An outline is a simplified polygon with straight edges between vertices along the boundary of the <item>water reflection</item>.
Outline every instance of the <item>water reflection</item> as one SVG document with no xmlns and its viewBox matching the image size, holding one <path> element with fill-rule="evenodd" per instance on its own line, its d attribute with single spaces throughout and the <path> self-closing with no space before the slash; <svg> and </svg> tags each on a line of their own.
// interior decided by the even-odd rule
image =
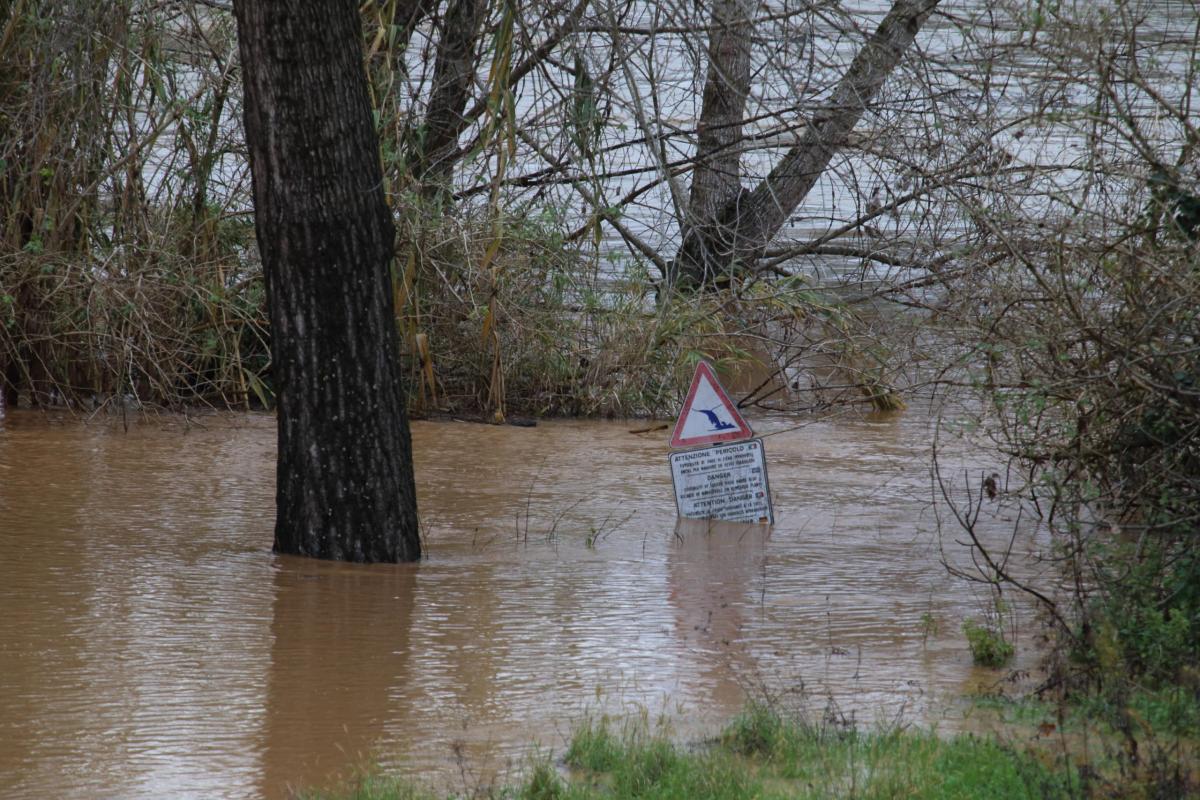
<svg viewBox="0 0 1200 800">
<path fill-rule="evenodd" d="M 745 689 L 755 684 L 757 664 L 745 641 L 746 616 L 753 612 L 753 585 L 765 567 L 770 528 L 766 526 L 709 521 L 680 520 L 675 527 L 676 540 L 668 555 L 668 595 L 675 614 L 675 636 L 692 658 L 689 673 L 690 693 L 697 697 L 708 698 L 722 709 L 739 703 Z"/>
<path fill-rule="evenodd" d="M 262 747 L 264 755 L 260 791 L 265 797 L 279 792 L 281 787 L 300 788 L 344 776 L 346 770 L 370 762 L 376 741 L 381 738 L 410 677 L 409 646 L 418 571 L 412 565 L 359 567 L 278 556 L 274 571 L 274 601 Z M 336 716 L 327 712 L 332 708 L 340 709 Z"/>
</svg>

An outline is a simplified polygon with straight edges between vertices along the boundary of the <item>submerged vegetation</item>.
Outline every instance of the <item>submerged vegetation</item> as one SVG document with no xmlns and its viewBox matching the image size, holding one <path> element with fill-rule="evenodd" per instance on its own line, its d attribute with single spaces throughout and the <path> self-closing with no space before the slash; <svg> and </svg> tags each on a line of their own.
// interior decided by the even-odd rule
<svg viewBox="0 0 1200 800">
<path fill-rule="evenodd" d="M 963 622 L 962 629 L 971 652 L 974 663 L 981 666 L 992 667 L 1001 667 L 1008 663 L 1014 652 L 1014 646 L 1004 638 L 1003 631 L 995 626 L 968 619 Z"/>
</svg>

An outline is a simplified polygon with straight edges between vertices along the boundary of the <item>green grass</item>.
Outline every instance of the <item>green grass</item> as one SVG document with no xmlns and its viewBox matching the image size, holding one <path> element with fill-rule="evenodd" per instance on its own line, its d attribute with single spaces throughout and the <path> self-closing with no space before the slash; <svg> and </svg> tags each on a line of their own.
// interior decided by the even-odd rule
<svg viewBox="0 0 1200 800">
<path fill-rule="evenodd" d="M 546 757 L 531 764 L 523 784 L 489 791 L 485 796 L 531 800 L 602 800 L 610 798 L 644 798 L 648 800 L 745 800 L 849 798 L 928 798 L 932 800 L 1049 800 L 1074 796 L 1071 775 L 1047 766 L 1039 756 L 1001 744 L 997 740 L 966 736 L 945 739 L 926 731 L 861 732 L 787 719 L 768 707 L 751 705 L 715 740 L 696 746 L 684 746 L 642 725 L 615 730 L 606 720 L 590 721 L 577 730 L 560 764 Z M 367 776 L 338 793 L 312 796 L 335 800 L 423 800 L 435 797 L 403 781 Z"/>
<path fill-rule="evenodd" d="M 1073 722 L 1073 719 L 1060 720 L 1058 710 L 1053 703 L 1030 696 L 1018 696 L 1012 697 L 1002 694 L 979 694 L 966 697 L 965 701 L 973 713 L 979 712 L 986 719 L 993 719 L 997 722 L 1007 725 L 1032 727 L 1052 723 L 1057 724 L 1061 721 Z M 1068 718 L 1074 715 L 1069 707 L 1063 710 Z"/>
<path fill-rule="evenodd" d="M 1129 720 L 1138 727 L 1140 738 L 1147 738 L 1148 733 L 1158 737 L 1172 737 L 1194 741 L 1200 739 L 1200 692 L 1193 688 L 1177 685 L 1168 685 L 1153 689 L 1140 688 L 1119 699 L 1097 692 L 1080 697 L 1060 709 L 1054 703 L 1030 697 L 995 695 L 978 695 L 967 698 L 971 707 L 1001 724 L 1032 729 L 1047 725 L 1064 728 L 1068 731 L 1092 730 L 1105 738 L 1120 734 L 1114 727 L 1114 721 Z"/>
<path fill-rule="evenodd" d="M 763 796 L 761 780 L 747 764 L 726 749 L 717 747 L 691 751 L 660 735 L 651 735 L 643 728 L 635 728 L 616 735 L 605 721 L 582 726 L 576 733 L 565 756 L 565 763 L 573 772 L 573 780 L 566 784 L 560 797 L 579 798 L 635 797 L 640 798 L 746 798 Z"/>
<path fill-rule="evenodd" d="M 1153 732 L 1162 737 L 1179 737 L 1194 740 L 1200 739 L 1200 692 L 1184 686 L 1165 686 L 1157 689 L 1143 689 L 1132 693 L 1122 701 L 1100 694 L 1090 696 L 1080 703 L 1080 713 L 1110 724 L 1115 720 L 1128 718 L 1140 729 Z"/>
<path fill-rule="evenodd" d="M 1068 779 L 1045 768 L 1036 758 L 1003 745 L 994 740 L 966 736 L 944 739 L 929 731 L 866 732 L 822 727 L 783 719 L 769 707 L 751 706 L 728 728 L 722 739 L 723 746 L 743 755 L 761 771 L 772 776 L 772 783 L 782 789 L 778 796 L 812 798 L 856 797 L 869 798 L 913 797 L 943 799 L 968 798 L 1044 798 L 1067 797 Z"/>
<path fill-rule="evenodd" d="M 434 800 L 439 796 L 405 779 L 371 772 L 367 772 L 348 782 L 337 790 L 326 792 L 317 791 L 305 792 L 298 796 L 303 800 Z"/>
</svg>

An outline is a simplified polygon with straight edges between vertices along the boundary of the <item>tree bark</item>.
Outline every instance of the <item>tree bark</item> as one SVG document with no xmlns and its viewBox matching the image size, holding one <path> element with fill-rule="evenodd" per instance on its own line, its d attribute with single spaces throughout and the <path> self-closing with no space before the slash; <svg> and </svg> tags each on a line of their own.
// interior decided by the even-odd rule
<svg viewBox="0 0 1200 800">
<path fill-rule="evenodd" d="M 714 0 L 712 23 L 708 53 L 708 66 L 697 133 L 697 151 L 688 204 L 688 219 L 684 220 L 685 238 L 691 230 L 709 242 L 720 240 L 721 232 L 712 228 L 720 223 L 722 208 L 736 201 L 741 190 L 741 158 L 743 123 L 750 84 L 753 25 L 752 18 L 757 5 L 753 0 Z"/>
<path fill-rule="evenodd" d="M 451 0 L 442 27 L 428 108 L 420 139 L 416 144 L 415 175 L 424 185 L 429 193 L 436 194 L 448 180 L 458 154 L 458 137 L 469 123 L 465 113 L 476 70 L 475 50 L 480 28 L 487 12 L 487 0 Z"/>
<path fill-rule="evenodd" d="M 688 228 L 668 276 L 669 282 L 679 288 L 710 286 L 738 271 L 749 271 L 795 208 L 804 200 L 836 152 L 845 145 L 847 138 L 936 6 L 939 0 L 896 0 L 880 25 L 853 60 L 822 113 L 810 122 L 800 139 L 752 192 L 740 193 L 722 206 L 713 224 Z"/>
<path fill-rule="evenodd" d="M 389 285 L 395 228 L 382 191 L 382 173 L 362 60 L 361 24 L 355 0 L 238 0 L 235 5 L 245 92 L 245 130 L 252 172 L 257 236 L 268 290 L 278 422 L 276 551 L 329 559 L 367 562 L 416 560 L 420 552 L 411 448 Z"/>
</svg>

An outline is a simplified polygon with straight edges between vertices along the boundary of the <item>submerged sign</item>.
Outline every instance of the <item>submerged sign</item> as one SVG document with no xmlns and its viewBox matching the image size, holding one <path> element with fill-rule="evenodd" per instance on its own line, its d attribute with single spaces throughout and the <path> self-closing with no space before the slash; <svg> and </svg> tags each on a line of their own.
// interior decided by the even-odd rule
<svg viewBox="0 0 1200 800">
<path fill-rule="evenodd" d="M 697 367 L 670 442 L 672 448 L 716 445 L 671 454 L 670 459 L 678 516 L 691 519 L 716 519 L 735 522 L 774 523 L 762 439 L 752 439 L 753 432 L 719 382 L 711 366 L 702 360 Z"/>
<path fill-rule="evenodd" d="M 672 435 L 670 447 L 678 448 L 749 439 L 754 434 L 717 379 L 710 365 L 702 361 L 697 366 L 686 399 Z"/>
<path fill-rule="evenodd" d="M 774 523 L 767 473 L 764 448 L 760 438 L 747 441 L 670 454 L 670 461 L 679 517 L 695 519 L 717 519 L 736 522 Z"/>
</svg>

